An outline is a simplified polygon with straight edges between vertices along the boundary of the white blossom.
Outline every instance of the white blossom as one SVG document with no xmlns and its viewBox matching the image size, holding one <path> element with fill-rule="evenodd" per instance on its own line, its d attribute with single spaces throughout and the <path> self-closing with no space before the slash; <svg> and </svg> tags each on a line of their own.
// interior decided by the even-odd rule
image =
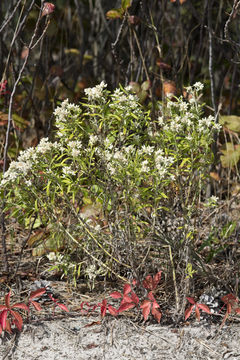
<svg viewBox="0 0 240 360">
<path fill-rule="evenodd" d="M 92 145 L 97 144 L 95 143 L 99 140 L 98 139 L 97 135 L 95 135 L 91 134 L 89 137 L 89 144 Z"/>
<path fill-rule="evenodd" d="M 88 96 L 88 101 L 97 100 L 103 97 L 103 92 L 104 88 L 108 85 L 103 81 L 98 85 L 96 85 L 96 86 L 92 88 L 88 88 L 84 89 L 85 94 Z"/>
</svg>

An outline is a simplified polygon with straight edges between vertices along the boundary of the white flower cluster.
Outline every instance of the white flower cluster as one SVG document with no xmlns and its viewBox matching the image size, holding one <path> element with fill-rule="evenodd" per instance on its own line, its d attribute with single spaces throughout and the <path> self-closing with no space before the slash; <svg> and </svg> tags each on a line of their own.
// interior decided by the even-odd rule
<svg viewBox="0 0 240 360">
<path fill-rule="evenodd" d="M 62 170 L 62 171 L 65 176 L 70 175 L 75 175 L 76 172 L 70 167 L 72 166 L 64 166 Z"/>
<path fill-rule="evenodd" d="M 103 81 L 98 85 L 96 85 L 96 86 L 92 88 L 88 88 L 84 89 L 85 94 L 88 96 L 88 101 L 97 100 L 103 98 L 103 92 L 105 87 L 106 89 L 107 84 Z"/>
<path fill-rule="evenodd" d="M 75 120 L 78 116 L 80 111 L 80 107 L 77 105 L 71 103 L 70 104 L 68 98 L 61 103 L 61 106 L 59 106 L 55 109 L 54 113 L 56 120 L 55 126 L 60 130 L 57 132 L 57 136 L 60 138 L 64 136 L 62 130 L 64 130 L 66 126 L 66 124 L 71 118 L 71 121 Z"/>
<path fill-rule="evenodd" d="M 204 86 L 201 82 L 197 82 L 191 86 L 186 87 L 186 91 L 189 93 L 193 93 L 194 91 L 198 92 L 202 90 L 203 90 Z"/>
<path fill-rule="evenodd" d="M 210 116 L 203 118 L 199 120 L 198 125 L 199 132 L 205 133 L 209 129 L 216 130 L 218 133 L 221 130 L 222 126 L 214 121 L 214 117 L 210 115 Z"/>
<path fill-rule="evenodd" d="M 174 157 L 165 155 L 162 149 L 158 149 L 154 154 L 155 156 L 155 165 L 158 172 L 160 178 L 162 178 L 168 173 L 169 169 L 174 162 Z"/>
<path fill-rule="evenodd" d="M 19 175 L 27 175 L 28 171 L 31 169 L 32 165 L 31 161 L 12 161 L 7 172 L 4 173 L 3 178 L 1 181 L 0 186 L 2 186 L 9 182 L 13 181 L 17 179 Z"/>
<path fill-rule="evenodd" d="M 68 142 L 68 147 L 70 148 L 71 152 L 71 154 L 73 157 L 74 158 L 78 156 L 79 156 L 80 153 L 82 148 L 82 142 L 77 140 L 78 141 L 72 141 Z"/>
<path fill-rule="evenodd" d="M 142 111 L 139 106 L 138 99 L 137 95 L 132 94 L 130 93 L 126 93 L 120 89 L 116 89 L 111 96 L 111 97 L 113 101 L 109 106 L 115 110 L 120 111 L 126 116 L 132 116 L 132 114 L 135 116 L 140 116 L 142 115 Z M 136 121 L 136 125 L 138 124 Z"/>
<path fill-rule="evenodd" d="M 54 114 L 56 118 L 56 125 L 57 125 L 61 122 L 67 122 L 68 118 L 71 115 L 73 118 L 74 114 L 79 112 L 79 106 L 71 103 L 70 104 L 68 99 L 65 99 L 61 104 L 61 105 L 56 108 L 54 112 Z"/>
<path fill-rule="evenodd" d="M 30 148 L 26 150 L 20 152 L 20 154 L 17 159 L 17 161 L 12 161 L 7 171 L 4 174 L 0 186 L 2 186 L 9 182 L 16 180 L 20 176 L 26 176 L 32 168 L 34 163 L 42 159 L 41 155 L 43 155 L 49 151 L 53 148 L 57 149 L 61 149 L 61 145 L 56 142 L 49 142 L 48 138 L 43 138 L 38 145 L 34 148 Z"/>
<path fill-rule="evenodd" d="M 200 135 L 210 135 L 211 137 L 213 131 L 219 132 L 221 129 L 221 125 L 220 125 L 214 121 L 214 117 L 210 115 L 210 116 L 201 119 L 201 113 L 199 105 L 197 100 L 195 97 L 197 92 L 201 91 L 204 85 L 197 81 L 193 86 L 185 88 L 191 95 L 191 97 L 187 103 L 182 97 L 175 100 L 177 101 L 168 100 L 167 105 L 167 114 L 165 114 L 165 119 L 161 114 L 158 118 L 158 124 L 162 127 L 164 131 L 170 131 L 177 134 L 184 133 L 187 140 L 193 140 L 193 133 Z"/>
</svg>

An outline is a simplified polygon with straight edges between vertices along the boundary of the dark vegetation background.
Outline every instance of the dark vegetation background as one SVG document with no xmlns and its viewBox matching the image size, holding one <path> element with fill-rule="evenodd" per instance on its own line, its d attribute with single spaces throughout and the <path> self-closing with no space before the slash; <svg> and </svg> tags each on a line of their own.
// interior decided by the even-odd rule
<svg viewBox="0 0 240 360">
<path fill-rule="evenodd" d="M 185 86 L 200 80 L 205 85 L 204 100 L 210 107 L 214 107 L 210 80 L 212 75 L 215 106 L 216 111 L 221 104 L 221 114 L 238 114 L 239 90 L 239 9 L 235 10 L 231 16 L 234 1 L 206 1 L 188 0 L 184 1 L 158 0 L 144 1 L 134 0 L 129 10 L 130 19 L 107 19 L 106 14 L 108 10 L 121 7 L 121 2 L 102 0 L 91 1 L 79 0 L 55 0 L 55 5 L 46 34 L 35 48 L 31 50 L 28 61 L 16 91 L 13 107 L 13 116 L 17 122 L 13 125 L 9 156 L 14 157 L 21 146 L 36 145 L 41 137 L 48 135 L 52 122 L 52 113 L 58 101 L 68 97 L 72 101 L 78 102 L 82 97 L 84 88 L 105 80 L 111 90 L 120 84 L 125 85 L 132 81 L 141 83 L 149 78 L 152 84 L 150 92 L 152 99 L 161 98 L 163 85 L 168 81 L 173 81 L 179 95 Z M 1 29 L 0 44 L 0 75 L 7 80 L 7 89 L 10 94 L 26 55 L 26 48 L 33 34 L 42 1 L 1 1 L 0 6 Z M 9 98 L 9 94 L 1 97 L 1 145 L 4 143 L 6 119 Z M 40 22 L 37 33 L 38 37 L 45 27 L 47 20 L 45 16 Z M 23 10 L 22 19 L 26 16 L 16 35 L 15 31 L 18 20 Z M 210 37 L 213 37 L 210 49 Z"/>
<path fill-rule="evenodd" d="M 14 0 L 0 2 L 0 73 L 2 85 L 6 80 L 6 89 L 0 93 L 0 138 L 1 166 L 4 166 L 4 149 L 9 116 L 8 109 L 12 106 L 12 120 L 10 128 L 6 167 L 10 161 L 15 159 L 21 149 L 36 145 L 43 136 L 50 136 L 53 125 L 53 111 L 59 102 L 67 98 L 72 102 L 78 103 L 83 97 L 85 88 L 93 86 L 104 79 L 110 90 L 121 84 L 125 86 L 131 82 L 141 83 L 150 79 L 151 86 L 142 102 L 146 107 L 150 101 L 162 100 L 168 91 L 181 95 L 184 91 L 184 87 L 199 81 L 205 85 L 202 101 L 206 103 L 206 113 L 215 115 L 218 122 L 219 115 L 240 115 L 239 105 L 240 51 L 240 1 L 216 0 L 147 0 L 133 0 L 132 4 L 122 18 L 107 18 L 106 12 L 121 7 L 121 1 L 95 0 L 58 0 L 54 2 L 55 8 L 52 13 L 39 19 L 39 26 L 36 25 L 42 4 L 40 0 Z M 215 163 L 211 173 L 212 179 L 210 193 L 219 196 L 221 200 L 230 200 L 239 194 L 239 131 L 239 117 L 235 118 L 238 126 L 235 132 L 225 128 L 216 142 L 215 155 Z M 230 235 L 227 246 L 223 248 L 219 245 L 219 252 L 226 254 L 219 261 L 228 259 L 230 264 L 237 259 L 239 229 L 236 225 Z M 225 145 L 230 140 L 233 145 L 230 156 L 234 153 L 236 161 L 221 162 L 219 158 Z M 238 290 L 239 266 L 235 263 L 234 268 L 229 267 L 224 277 L 226 281 L 230 273 L 234 274 L 231 286 Z M 28 48 L 35 30 L 38 43 L 29 53 Z M 238 223 L 239 207 L 235 209 L 234 222 Z M 13 88 L 22 68 L 23 70 L 18 86 Z M 209 273 L 218 273 L 217 265 Z M 11 95 L 14 89 L 14 97 L 11 104 Z M 209 241 L 215 241 L 213 234 Z M 29 54 L 28 62 L 23 64 Z M 217 238 L 225 235 L 221 233 Z"/>
</svg>

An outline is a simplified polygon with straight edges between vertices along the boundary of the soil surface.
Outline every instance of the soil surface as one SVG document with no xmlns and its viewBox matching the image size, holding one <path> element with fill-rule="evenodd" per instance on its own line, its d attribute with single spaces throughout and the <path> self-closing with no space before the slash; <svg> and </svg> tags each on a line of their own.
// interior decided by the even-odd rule
<svg viewBox="0 0 240 360">
<path fill-rule="evenodd" d="M 53 319 L 44 319 L 24 325 L 23 331 L 0 339 L 0 349 L 1 359 L 22 360 L 59 360 L 64 359 L 73 360 L 103 360 L 169 360 L 173 359 L 184 360 L 193 360 L 228 359 L 235 360 L 240 359 L 240 324 L 225 325 L 219 332 L 219 326 L 195 324 L 178 328 L 162 326 L 158 324 L 146 326 L 140 326 L 128 319 L 107 317 L 101 323 L 98 316 L 90 316 L 74 315 L 70 313 Z"/>
</svg>

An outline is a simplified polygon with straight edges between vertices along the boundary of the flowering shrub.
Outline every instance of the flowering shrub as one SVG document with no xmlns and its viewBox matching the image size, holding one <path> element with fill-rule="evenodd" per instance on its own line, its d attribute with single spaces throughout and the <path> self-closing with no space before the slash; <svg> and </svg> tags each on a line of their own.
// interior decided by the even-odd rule
<svg viewBox="0 0 240 360">
<path fill-rule="evenodd" d="M 106 89 L 106 83 L 102 83 L 93 88 L 85 90 L 86 102 L 79 105 L 71 104 L 67 99 L 55 110 L 56 126 L 55 141 L 51 142 L 46 137 L 34 148 L 30 148 L 20 153 L 18 159 L 10 164 L 8 171 L 3 175 L 0 186 L 2 191 L 7 191 L 7 211 L 25 226 L 36 228 L 45 228 L 44 235 L 30 238 L 30 245 L 40 243 L 42 247 L 39 254 L 62 251 L 61 259 L 65 264 L 65 271 L 77 277 L 83 274 L 91 280 L 97 275 L 113 274 L 120 276 L 120 269 L 128 271 L 138 268 L 143 271 L 152 242 L 158 235 L 159 220 L 161 211 L 171 211 L 178 201 L 181 205 L 185 218 L 189 219 L 199 200 L 212 158 L 210 146 L 215 131 L 219 131 L 219 125 L 215 123 L 213 116 L 203 117 L 202 105 L 197 101 L 203 84 L 198 83 L 186 89 L 188 94 L 188 102 L 183 97 L 167 99 L 166 106 L 161 103 L 157 105 L 158 116 L 154 118 L 139 104 L 137 96 L 131 92 L 131 88 L 120 88 L 111 93 Z M 191 229 L 184 229 L 177 243 L 181 245 Z M 69 266 L 67 269 L 64 257 L 68 259 Z M 61 268 L 61 260 L 56 266 Z"/>
</svg>

